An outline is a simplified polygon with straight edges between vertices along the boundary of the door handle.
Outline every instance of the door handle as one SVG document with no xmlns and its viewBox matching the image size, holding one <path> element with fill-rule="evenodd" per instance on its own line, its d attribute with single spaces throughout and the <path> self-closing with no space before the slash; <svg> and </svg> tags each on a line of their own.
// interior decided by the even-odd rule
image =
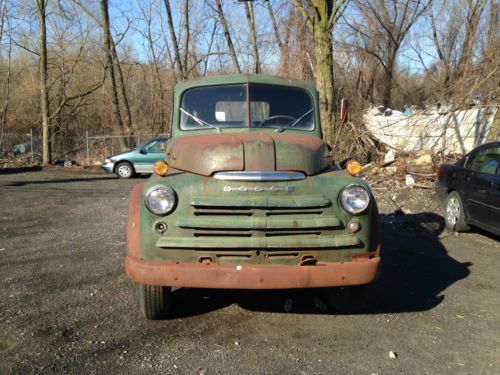
<svg viewBox="0 0 500 375">
<path fill-rule="evenodd" d="M 478 190 L 478 193 L 485 193 L 488 191 L 485 189 L 482 189 Z"/>
</svg>

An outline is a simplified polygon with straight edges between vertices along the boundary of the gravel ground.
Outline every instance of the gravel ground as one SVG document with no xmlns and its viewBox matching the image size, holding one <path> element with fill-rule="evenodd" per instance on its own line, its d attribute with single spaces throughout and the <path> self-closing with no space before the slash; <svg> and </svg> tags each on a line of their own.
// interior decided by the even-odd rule
<svg viewBox="0 0 500 375">
<path fill-rule="evenodd" d="M 124 181 L 96 172 L 62 168 L 0 175 L 0 373 L 30 373 L 261 374 L 500 374 L 500 274 L 497 269 L 500 246 L 497 238 L 480 231 L 457 235 L 444 231 L 441 217 L 432 209 L 392 216 L 390 207 L 381 203 L 383 215 L 384 270 L 380 279 L 370 287 L 368 310 L 362 314 L 348 315 L 319 311 L 313 299 L 319 295 L 316 290 L 264 292 L 179 289 L 174 294 L 174 317 L 165 321 L 145 321 L 138 311 L 134 286 L 125 277 L 123 269 L 128 192 L 140 179 Z M 420 192 L 408 190 L 404 195 L 406 208 L 412 196 L 425 201 L 433 200 L 431 191 Z M 292 298 L 293 310 L 284 313 L 283 303 Z M 420 203 L 420 207 L 435 207 Z"/>
</svg>

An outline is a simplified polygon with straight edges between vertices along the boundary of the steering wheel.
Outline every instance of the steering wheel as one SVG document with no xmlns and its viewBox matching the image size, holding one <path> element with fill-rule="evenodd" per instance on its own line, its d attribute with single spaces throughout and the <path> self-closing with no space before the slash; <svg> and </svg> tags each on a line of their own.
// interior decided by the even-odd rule
<svg viewBox="0 0 500 375">
<path fill-rule="evenodd" d="M 262 127 L 262 125 L 271 120 L 276 120 L 274 119 L 282 118 L 286 119 L 291 120 L 290 123 L 292 123 L 297 120 L 296 119 L 296 118 L 286 115 L 274 115 L 276 116 L 271 116 L 264 119 L 258 123 L 255 127 Z M 285 125 L 287 125 L 286 123 Z"/>
</svg>

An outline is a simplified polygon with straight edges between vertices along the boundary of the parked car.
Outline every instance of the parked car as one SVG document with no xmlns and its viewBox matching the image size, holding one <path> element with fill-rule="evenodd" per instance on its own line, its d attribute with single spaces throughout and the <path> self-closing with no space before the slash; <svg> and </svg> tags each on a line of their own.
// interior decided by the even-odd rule
<svg viewBox="0 0 500 375">
<path fill-rule="evenodd" d="M 163 160 L 165 155 L 165 150 L 167 141 L 167 137 L 158 137 L 147 141 L 147 142 L 129 151 L 105 159 L 104 163 L 102 167 L 105 172 L 110 174 L 115 173 L 118 178 L 131 178 L 137 173 L 153 173 L 153 165 L 158 160 Z"/>
<path fill-rule="evenodd" d="M 446 225 L 448 229 L 460 232 L 469 230 L 470 225 L 476 226 L 500 236 L 500 142 L 492 142 L 480 146 L 476 148 L 454 164 L 443 164 L 438 169 L 435 191 L 444 208 L 444 216 Z"/>
<path fill-rule="evenodd" d="M 174 91 L 172 126 L 172 137 L 167 146 L 165 161 L 156 162 L 153 177 L 132 189 L 129 210 L 125 270 L 129 278 L 139 285 L 140 306 L 146 318 L 157 319 L 166 316 L 171 306 L 171 287 L 250 289 L 278 289 L 336 287 L 331 294 L 341 300 L 362 295 L 360 286 L 374 281 L 378 274 L 380 262 L 380 231 L 377 205 L 366 182 L 355 176 L 362 170 L 359 163 L 351 161 L 344 170 L 330 162 L 328 146 L 322 140 L 318 95 L 314 86 L 308 82 L 263 75 L 233 75 L 207 78 L 178 84 Z"/>
</svg>

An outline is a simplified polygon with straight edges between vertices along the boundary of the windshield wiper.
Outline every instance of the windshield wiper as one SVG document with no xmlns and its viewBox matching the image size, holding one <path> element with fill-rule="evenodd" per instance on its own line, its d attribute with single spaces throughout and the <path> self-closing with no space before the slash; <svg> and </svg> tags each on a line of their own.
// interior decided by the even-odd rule
<svg viewBox="0 0 500 375">
<path fill-rule="evenodd" d="M 220 132 L 220 128 L 216 126 L 206 122 L 200 119 L 187 111 L 180 107 L 179 110 L 186 115 L 190 117 L 201 126 L 206 126 L 214 128 L 218 130 L 218 132 Z"/>
<path fill-rule="evenodd" d="M 298 118 L 291 123 L 286 125 L 286 127 L 279 128 L 274 131 L 276 132 L 283 132 L 283 131 L 295 126 L 298 123 L 305 117 L 310 114 L 313 110 L 312 108 L 306 112 Z"/>
</svg>

